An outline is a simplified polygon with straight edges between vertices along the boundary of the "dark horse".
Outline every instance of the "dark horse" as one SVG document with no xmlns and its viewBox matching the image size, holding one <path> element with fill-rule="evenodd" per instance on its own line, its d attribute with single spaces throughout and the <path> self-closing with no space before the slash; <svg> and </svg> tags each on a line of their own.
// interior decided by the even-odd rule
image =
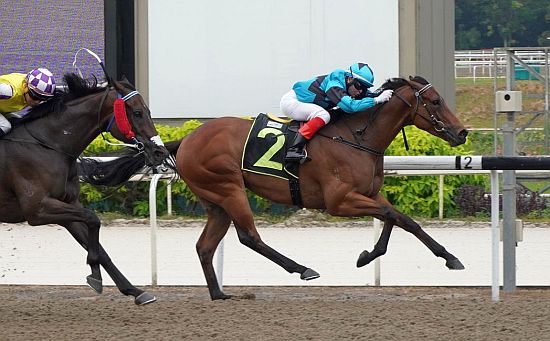
<svg viewBox="0 0 550 341">
<path fill-rule="evenodd" d="M 300 166 L 299 177 L 303 206 L 307 208 L 323 209 L 331 215 L 351 217 L 373 216 L 385 222 L 382 233 L 372 252 L 363 251 L 358 258 L 357 267 L 364 266 L 385 253 L 392 228 L 396 225 L 413 234 L 437 256 L 444 258 L 449 269 L 464 269 L 462 263 L 433 239 L 411 218 L 397 211 L 379 192 L 383 183 L 384 174 L 383 165 L 384 151 L 404 126 L 413 125 L 456 146 L 466 142 L 467 131 L 431 84 L 419 76 L 407 80 L 399 78 L 388 80 L 381 88 L 394 90 L 394 95 L 388 103 L 351 115 L 345 115 L 335 122 L 322 129 L 309 143 L 307 147 L 311 161 Z M 241 170 L 241 157 L 252 122 L 243 119 L 226 117 L 213 120 L 202 125 L 178 143 L 167 143 L 167 148 L 174 153 L 177 148 L 176 164 L 180 176 L 197 196 L 208 213 L 208 220 L 196 246 L 212 300 L 230 298 L 220 289 L 212 263 L 213 254 L 232 222 L 242 243 L 276 263 L 290 273 L 300 273 L 301 279 L 308 280 L 319 277 L 318 273 L 293 261 L 268 246 L 260 237 L 255 227 L 253 214 L 249 205 L 245 188 L 274 202 L 292 204 L 289 186 L 286 180 Z"/>
<path fill-rule="evenodd" d="M 77 159 L 87 146 L 112 122 L 114 104 L 119 96 L 123 100 L 116 102 L 121 109 L 122 115 L 112 126 L 114 136 L 125 141 L 132 140 L 138 145 L 147 164 L 160 165 L 168 154 L 159 137 L 150 115 L 150 111 L 142 98 L 127 80 L 112 82 L 112 87 L 97 87 L 97 81 L 88 81 L 73 74 L 66 74 L 65 79 L 68 90 L 62 93 L 57 93 L 53 99 L 31 110 L 27 117 L 35 118 L 15 127 L 12 132 L 0 141 L 0 222 L 11 223 L 27 222 L 32 225 L 58 224 L 65 227 L 78 242 L 88 251 L 87 260 L 92 272 L 87 278 L 88 284 L 98 292 L 102 292 L 102 280 L 99 265 L 103 266 L 123 294 L 135 296 L 135 304 L 145 304 L 157 300 L 154 296 L 134 287 L 115 266 L 99 242 L 100 220 L 93 211 L 82 207 L 78 200 L 80 186 L 77 174 Z"/>
</svg>

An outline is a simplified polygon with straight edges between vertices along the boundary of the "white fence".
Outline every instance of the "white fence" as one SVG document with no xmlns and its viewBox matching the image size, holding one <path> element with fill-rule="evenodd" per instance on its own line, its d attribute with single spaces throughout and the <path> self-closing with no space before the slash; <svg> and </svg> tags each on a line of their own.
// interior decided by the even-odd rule
<svg viewBox="0 0 550 341">
<path fill-rule="evenodd" d="M 500 265 L 499 254 L 500 228 L 499 219 L 499 191 L 498 170 L 516 170 L 526 172 L 530 170 L 547 171 L 550 167 L 550 157 L 546 156 L 528 157 L 498 157 L 464 156 L 387 156 L 384 159 L 384 167 L 388 173 L 395 173 L 392 175 L 418 175 L 477 174 L 490 172 L 491 180 L 491 221 L 492 267 L 492 299 L 496 301 L 499 297 L 499 269 Z M 159 180 L 163 178 L 171 178 L 174 174 L 155 174 L 147 177 L 140 176 L 134 178 L 139 181 L 150 180 L 149 203 L 150 207 L 152 284 L 157 285 L 157 230 L 156 189 Z M 223 273 L 223 240 L 217 251 L 216 271 L 222 287 Z M 375 263 L 375 283 L 379 283 L 380 269 L 379 263 Z"/>
<path fill-rule="evenodd" d="M 493 157 L 471 156 L 413 156 L 409 157 L 395 156 L 386 156 L 384 160 L 384 168 L 389 172 L 404 171 L 409 173 L 403 173 L 399 175 L 426 175 L 430 173 L 434 175 L 455 174 L 478 174 L 482 172 L 490 172 L 491 180 L 491 221 L 492 267 L 492 299 L 496 302 L 499 298 L 499 269 L 500 265 L 499 254 L 500 229 L 499 206 L 499 190 L 498 169 L 516 169 L 525 171 L 532 170 L 548 170 L 550 163 L 550 157 L 545 156 L 531 157 Z M 156 212 L 156 187 L 159 180 L 167 175 L 156 174 L 151 177 L 150 198 L 151 244 L 152 284 L 157 285 L 157 256 L 156 233 L 157 229 Z M 223 240 L 217 251 L 217 272 L 221 287 L 223 284 Z M 375 264 L 375 283 L 379 283 L 380 271 L 380 265 L 377 260 Z M 442 185 L 440 185 L 440 199 L 442 196 Z M 376 222 L 374 226 L 379 226 Z"/>
<path fill-rule="evenodd" d="M 506 70 L 506 54 L 497 54 L 496 61 L 493 50 L 466 50 L 464 51 L 455 51 L 455 78 L 466 77 L 475 79 L 478 78 L 489 78 L 494 76 L 495 62 L 500 72 Z M 519 51 L 515 54 L 528 65 L 541 68 L 546 66 L 548 57 L 543 51 Z"/>
</svg>

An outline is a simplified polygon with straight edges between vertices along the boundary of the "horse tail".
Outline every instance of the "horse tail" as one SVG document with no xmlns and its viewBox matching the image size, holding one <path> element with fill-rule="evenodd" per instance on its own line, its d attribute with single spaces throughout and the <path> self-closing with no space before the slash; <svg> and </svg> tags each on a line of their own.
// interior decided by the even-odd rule
<svg viewBox="0 0 550 341">
<path fill-rule="evenodd" d="M 117 186 L 126 182 L 134 175 L 138 173 L 146 173 L 150 171 L 150 167 L 146 165 L 146 161 L 145 154 L 132 148 L 126 148 L 121 151 L 105 154 L 118 157 L 109 161 L 104 161 L 88 158 L 80 158 L 78 165 L 78 173 L 82 180 L 94 185 L 107 186 Z M 164 162 L 163 166 L 170 169 L 175 173 L 178 173 L 175 164 L 175 156 L 182 139 L 166 142 L 165 145 L 171 156 Z"/>
<path fill-rule="evenodd" d="M 145 169 L 145 157 L 144 153 L 138 153 L 136 154 L 128 154 L 121 156 L 109 161 L 100 161 L 95 159 L 85 158 L 80 158 L 77 167 L 78 173 L 82 180 L 94 185 L 109 186 L 117 186 L 127 181 L 135 174 Z"/>
</svg>

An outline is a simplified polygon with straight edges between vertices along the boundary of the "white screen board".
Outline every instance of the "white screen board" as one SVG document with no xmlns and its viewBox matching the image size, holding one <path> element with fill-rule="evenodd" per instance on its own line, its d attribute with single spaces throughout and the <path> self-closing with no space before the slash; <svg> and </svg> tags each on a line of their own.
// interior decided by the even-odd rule
<svg viewBox="0 0 550 341">
<path fill-rule="evenodd" d="M 297 81 L 328 73 L 338 68 L 345 68 L 355 62 L 366 62 L 374 69 L 376 88 L 388 78 L 399 76 L 398 29 L 398 0 L 352 0 L 244 0 L 234 1 L 212 0 L 149 0 L 148 32 L 149 58 L 149 102 L 154 118 L 207 118 L 225 116 L 254 116 L 261 111 L 280 115 L 279 102 L 281 97 Z"/>
</svg>

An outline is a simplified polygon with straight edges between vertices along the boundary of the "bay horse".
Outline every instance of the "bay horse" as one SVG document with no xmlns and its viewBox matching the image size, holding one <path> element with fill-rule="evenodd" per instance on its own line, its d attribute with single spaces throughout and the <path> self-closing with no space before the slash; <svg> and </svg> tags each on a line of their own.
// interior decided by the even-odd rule
<svg viewBox="0 0 550 341">
<path fill-rule="evenodd" d="M 57 92 L 51 100 L 31 109 L 27 116 L 7 135 L 0 142 L 0 222 L 9 223 L 27 222 L 31 225 L 57 224 L 63 226 L 87 251 L 87 263 L 91 268 L 91 275 L 87 276 L 87 282 L 96 292 L 102 293 L 102 281 L 100 269 L 101 264 L 124 295 L 133 295 L 136 305 L 146 304 L 157 300 L 154 296 L 133 286 L 115 266 L 99 241 L 100 219 L 92 210 L 82 207 L 78 199 L 80 187 L 77 172 L 77 160 L 86 147 L 109 125 L 114 137 L 126 142 L 133 141 L 138 147 L 146 163 L 153 166 L 161 164 L 169 154 L 162 142 L 151 119 L 150 112 L 142 97 L 126 79 L 112 82 L 112 86 L 98 87 L 97 80 L 86 80 L 74 74 L 66 74 L 64 78 L 67 85 L 67 92 Z M 114 107 L 118 107 L 117 117 L 113 124 Z"/>
<path fill-rule="evenodd" d="M 389 79 L 381 89 L 394 89 L 393 97 L 388 102 L 355 114 L 345 114 L 338 120 L 324 127 L 307 145 L 308 156 L 312 159 L 299 167 L 299 182 L 303 207 L 324 210 L 334 216 L 355 217 L 372 216 L 384 222 L 383 230 L 372 252 L 362 251 L 357 261 L 357 267 L 362 267 L 385 253 L 392 229 L 396 225 L 413 234 L 437 256 L 444 258 L 449 269 L 465 269 L 461 262 L 427 234 L 412 218 L 396 210 L 379 192 L 384 180 L 383 158 L 385 150 L 404 126 L 413 125 L 455 146 L 465 143 L 468 132 L 432 85 L 423 78 L 418 76 L 407 79 L 400 78 Z M 261 238 L 255 226 L 253 214 L 245 192 L 246 188 L 260 196 L 277 203 L 293 205 L 288 180 L 241 170 L 241 159 L 252 123 L 248 120 L 234 117 L 223 117 L 206 122 L 177 143 L 170 142 L 166 144 L 171 153 L 176 153 L 176 167 L 181 178 L 197 196 L 207 212 L 207 221 L 196 247 L 212 300 L 231 298 L 220 289 L 212 261 L 215 250 L 233 221 L 240 242 L 277 264 L 290 273 L 299 273 L 302 280 L 310 280 L 320 276 L 317 272 L 290 259 L 268 246 Z"/>
</svg>

